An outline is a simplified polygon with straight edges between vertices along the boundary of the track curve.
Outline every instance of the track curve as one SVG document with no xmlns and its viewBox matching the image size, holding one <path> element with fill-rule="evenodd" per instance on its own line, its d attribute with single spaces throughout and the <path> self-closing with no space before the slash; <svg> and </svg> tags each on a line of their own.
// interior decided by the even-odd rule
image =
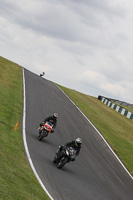
<svg viewBox="0 0 133 200">
<path fill-rule="evenodd" d="M 40 77 L 25 69 L 24 70 L 25 75 L 26 101 L 26 135 L 27 143 L 30 155 L 35 168 L 44 185 L 55 200 L 74 200 L 72 199 L 81 200 L 81 199 L 88 200 L 133 200 L 133 182 L 131 178 L 124 169 L 105 143 L 92 126 L 79 111 L 58 88 L 55 84 L 45 79 Z M 81 136 L 83 143 L 80 155 L 77 157 L 76 162 L 67 164 L 64 168 L 60 170 L 56 168 L 52 161 L 58 146 L 76 138 Z M 39 124 L 45 117 L 54 113 L 56 111 L 59 115 L 57 126 L 54 134 L 52 134 L 40 142 L 37 140 L 38 134 L 37 128 Z"/>
</svg>

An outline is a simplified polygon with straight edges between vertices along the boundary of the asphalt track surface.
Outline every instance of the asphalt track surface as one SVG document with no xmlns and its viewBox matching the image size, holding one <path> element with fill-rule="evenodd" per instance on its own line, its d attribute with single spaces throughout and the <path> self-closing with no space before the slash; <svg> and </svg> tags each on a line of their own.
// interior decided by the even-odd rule
<svg viewBox="0 0 133 200">
<path fill-rule="evenodd" d="M 30 155 L 35 168 L 44 185 L 54 200 L 129 200 L 133 200 L 133 181 L 129 175 L 122 166 L 110 150 L 98 133 L 73 104 L 69 100 L 56 85 L 49 81 L 36 75 L 28 70 L 24 70 L 25 74 L 26 94 L 26 137 Z M 71 162 L 67 164 L 61 169 L 57 169 L 53 162 L 52 163 L 56 151 L 59 145 L 63 144 L 69 141 L 78 138 L 76 137 L 81 137 L 83 142 L 80 154 L 77 158 L 75 162 Z M 58 121 L 55 133 L 51 134 L 40 142 L 38 139 L 38 133 L 37 129 L 41 121 L 46 117 L 56 112 L 59 114 Z"/>
</svg>

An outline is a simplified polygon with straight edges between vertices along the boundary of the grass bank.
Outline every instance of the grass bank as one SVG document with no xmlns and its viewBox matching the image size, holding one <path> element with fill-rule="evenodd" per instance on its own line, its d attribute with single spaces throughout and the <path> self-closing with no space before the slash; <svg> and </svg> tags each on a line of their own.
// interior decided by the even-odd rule
<svg viewBox="0 0 133 200">
<path fill-rule="evenodd" d="M 88 95 L 83 94 L 74 90 L 69 89 L 65 87 L 58 85 L 75 103 L 82 111 L 91 121 L 101 133 L 121 160 L 132 175 L 133 175 L 133 122 L 132 120 L 127 118 L 104 104 L 96 98 Z"/>
<path fill-rule="evenodd" d="M 22 142 L 21 127 L 22 115 L 23 99 L 22 76 L 22 68 L 16 64 L 1 57 L 0 58 L 0 200 L 40 200 L 44 199 L 47 200 L 49 199 L 41 187 L 34 175 L 30 167 L 24 154 L 23 141 Z M 16 130 L 14 129 L 16 124 Z"/>
</svg>

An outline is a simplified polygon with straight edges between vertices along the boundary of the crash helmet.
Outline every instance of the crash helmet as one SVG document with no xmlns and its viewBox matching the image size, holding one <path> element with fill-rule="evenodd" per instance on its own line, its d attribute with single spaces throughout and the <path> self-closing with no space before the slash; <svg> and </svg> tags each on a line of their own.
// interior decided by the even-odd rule
<svg viewBox="0 0 133 200">
<path fill-rule="evenodd" d="M 82 143 L 82 142 L 81 138 L 77 138 L 75 141 L 76 146 L 80 146 Z"/>
<path fill-rule="evenodd" d="M 57 118 L 58 116 L 57 112 L 56 114 L 55 112 L 53 115 L 54 118 Z"/>
</svg>

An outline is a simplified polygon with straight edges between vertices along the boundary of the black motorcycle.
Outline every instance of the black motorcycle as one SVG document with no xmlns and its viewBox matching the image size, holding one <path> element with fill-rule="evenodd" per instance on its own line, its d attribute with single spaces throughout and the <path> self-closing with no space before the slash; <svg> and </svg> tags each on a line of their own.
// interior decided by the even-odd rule
<svg viewBox="0 0 133 200">
<path fill-rule="evenodd" d="M 53 161 L 56 165 L 57 168 L 61 169 L 64 165 L 70 161 L 74 161 L 76 157 L 76 152 L 77 152 L 74 148 L 70 147 L 64 147 L 62 151 L 56 154 L 56 156 L 55 156 Z"/>
<path fill-rule="evenodd" d="M 51 132 L 53 128 L 53 127 L 52 123 L 48 122 L 47 122 L 39 128 L 39 135 L 38 140 L 40 141 L 43 139 L 41 138 L 47 137 L 50 132 L 51 134 Z"/>
</svg>

